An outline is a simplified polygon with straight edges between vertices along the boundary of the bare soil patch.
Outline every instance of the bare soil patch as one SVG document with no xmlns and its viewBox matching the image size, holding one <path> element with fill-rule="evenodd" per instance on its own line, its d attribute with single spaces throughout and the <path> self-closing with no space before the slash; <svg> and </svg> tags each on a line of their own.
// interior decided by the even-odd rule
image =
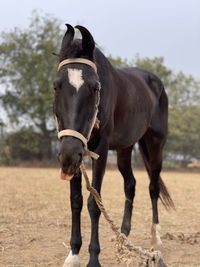
<svg viewBox="0 0 200 267">
<path fill-rule="evenodd" d="M 69 197 L 69 184 L 58 179 L 58 170 L 54 169 L 30 168 L 0 168 L 0 267 L 33 267 L 40 266 L 61 267 L 69 251 L 70 230 L 71 224 L 71 217 Z M 168 172 L 163 172 L 162 176 L 168 187 L 176 206 L 176 211 L 167 212 L 161 204 L 159 205 L 160 215 L 161 232 L 163 244 L 163 253 L 166 261 L 170 266 L 177 267 L 200 267 L 200 173 Z M 130 239 L 138 245 L 145 247 L 149 247 L 150 241 L 151 215 L 151 208 L 148 190 L 148 178 L 146 172 L 142 171 L 135 171 L 137 182 L 136 194 Z M 122 178 L 116 170 L 107 171 L 103 184 L 102 195 L 106 207 L 111 215 L 118 225 L 120 226 L 123 212 L 124 199 Z M 124 267 L 116 262 L 113 250 L 113 243 L 109 240 L 113 235 L 103 217 L 102 216 L 100 221 L 101 257 L 102 267 Z M 88 247 L 90 235 L 90 222 L 86 205 L 88 195 L 83 182 L 84 206 L 82 214 L 82 227 L 83 245 L 81 251 L 82 266 L 86 266 L 88 259 Z"/>
</svg>

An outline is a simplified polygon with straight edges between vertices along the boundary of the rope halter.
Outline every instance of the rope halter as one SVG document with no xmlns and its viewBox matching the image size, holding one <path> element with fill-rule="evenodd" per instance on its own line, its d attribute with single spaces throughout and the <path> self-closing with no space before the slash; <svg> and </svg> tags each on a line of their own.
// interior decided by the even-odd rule
<svg viewBox="0 0 200 267">
<path fill-rule="evenodd" d="M 88 146 L 87 145 L 91 135 L 93 129 L 96 123 L 97 127 L 98 127 L 99 122 L 97 118 L 99 104 L 100 102 L 100 89 L 101 87 L 99 82 L 99 87 L 97 91 L 96 90 L 97 96 L 97 101 L 95 105 L 95 111 L 92 119 L 91 124 L 87 137 L 84 136 L 79 132 L 72 129 L 64 129 L 60 131 L 59 130 L 58 124 L 57 117 L 55 117 L 56 126 L 58 134 L 58 139 L 60 139 L 65 136 L 70 136 L 74 137 L 78 139 L 83 143 L 84 147 L 84 156 L 88 156 L 87 155 L 96 160 L 98 159 L 99 155 L 94 152 L 88 150 Z M 74 58 L 70 59 L 66 59 L 60 62 L 60 63 L 58 67 L 58 72 L 62 66 L 69 64 L 85 64 L 93 68 L 96 74 L 97 74 L 97 68 L 94 62 L 91 61 L 87 59 L 81 58 Z"/>
</svg>

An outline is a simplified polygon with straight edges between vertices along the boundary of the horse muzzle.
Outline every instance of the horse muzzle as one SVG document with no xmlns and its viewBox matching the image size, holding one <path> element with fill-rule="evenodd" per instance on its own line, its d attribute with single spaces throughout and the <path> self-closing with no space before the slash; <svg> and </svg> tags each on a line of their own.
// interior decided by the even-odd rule
<svg viewBox="0 0 200 267">
<path fill-rule="evenodd" d="M 70 181 L 77 172 L 79 169 L 83 157 L 84 149 L 81 141 L 73 137 L 63 137 L 61 141 L 60 150 L 59 154 L 58 155 L 58 159 L 60 163 L 61 167 L 60 172 L 60 177 L 61 179 Z"/>
</svg>

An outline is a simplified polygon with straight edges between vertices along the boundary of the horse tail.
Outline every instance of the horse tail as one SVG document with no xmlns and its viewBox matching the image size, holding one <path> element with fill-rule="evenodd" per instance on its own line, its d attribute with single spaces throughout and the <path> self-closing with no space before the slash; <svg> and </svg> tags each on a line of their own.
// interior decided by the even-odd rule
<svg viewBox="0 0 200 267">
<path fill-rule="evenodd" d="M 167 210 L 169 210 L 171 208 L 175 210 L 175 206 L 173 201 L 164 182 L 161 178 L 160 176 L 159 183 L 160 189 L 160 193 L 159 197 L 162 203 Z"/>
</svg>

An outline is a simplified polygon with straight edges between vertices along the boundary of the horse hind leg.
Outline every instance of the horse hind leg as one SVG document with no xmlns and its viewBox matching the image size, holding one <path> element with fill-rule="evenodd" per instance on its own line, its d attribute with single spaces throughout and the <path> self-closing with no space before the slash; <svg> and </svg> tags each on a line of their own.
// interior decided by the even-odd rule
<svg viewBox="0 0 200 267">
<path fill-rule="evenodd" d="M 160 176 L 160 173 L 162 169 L 162 152 L 165 141 L 165 137 L 161 135 L 157 135 L 152 131 L 148 131 L 142 138 L 139 142 L 139 146 L 148 174 L 150 178 L 149 190 L 152 206 L 153 217 L 152 220 L 152 228 L 151 232 L 152 236 L 151 244 L 154 248 L 161 246 L 162 242 L 160 236 L 160 230 L 158 214 L 158 198 L 160 198 L 165 207 L 170 208 L 168 207 L 173 206 L 173 202 L 169 194 L 165 185 Z"/>
<path fill-rule="evenodd" d="M 135 189 L 136 181 L 133 175 L 131 165 L 131 155 L 133 146 L 130 147 L 122 150 L 118 150 L 117 153 L 117 160 L 118 168 L 123 177 L 124 181 L 125 202 L 123 220 L 122 219 L 121 232 L 123 233 L 127 236 L 129 235 L 131 228 L 131 220 L 132 216 L 133 202 L 135 194 Z"/>
</svg>

